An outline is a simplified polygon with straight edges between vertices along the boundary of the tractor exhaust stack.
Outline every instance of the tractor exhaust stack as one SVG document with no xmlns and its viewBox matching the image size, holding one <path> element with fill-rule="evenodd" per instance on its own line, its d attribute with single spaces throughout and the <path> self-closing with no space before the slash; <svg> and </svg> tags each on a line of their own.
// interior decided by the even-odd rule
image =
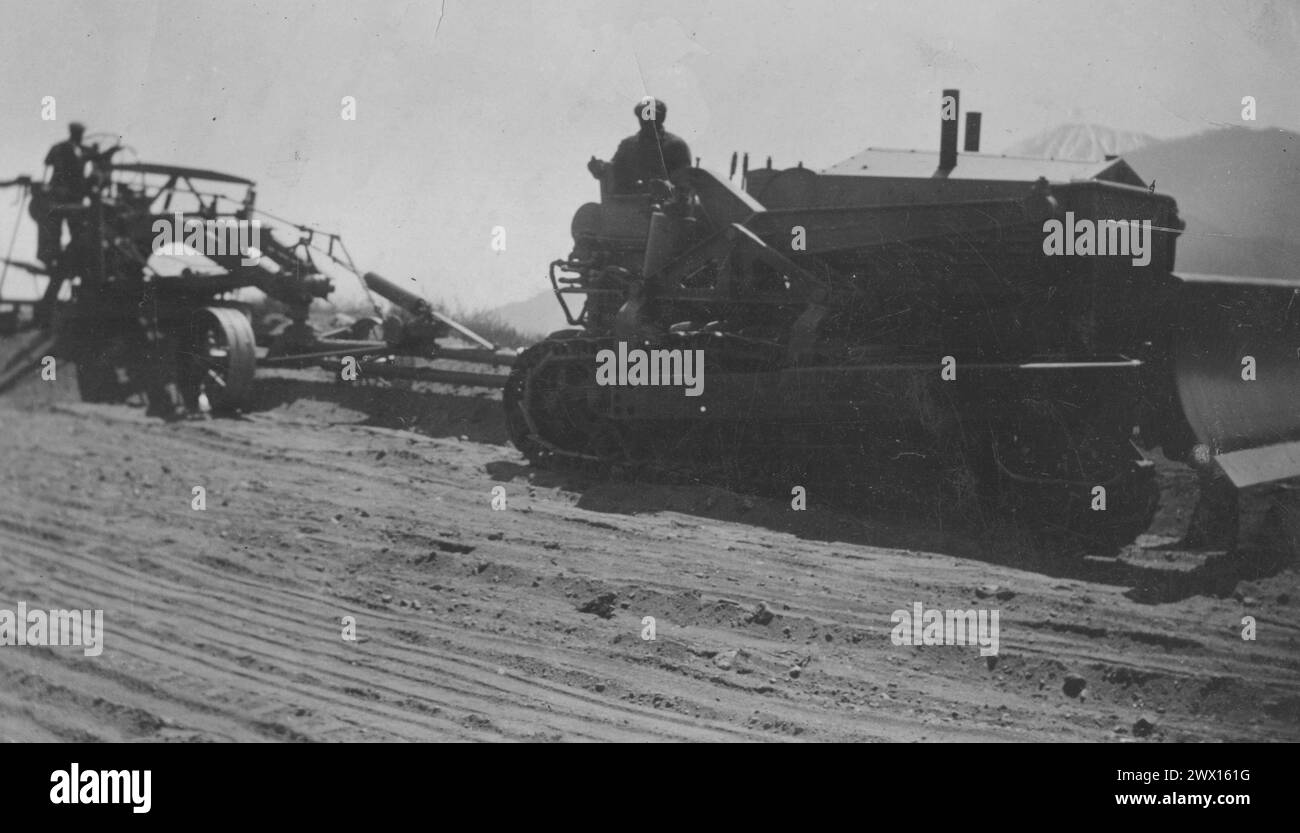
<svg viewBox="0 0 1300 833">
<path fill-rule="evenodd" d="M 941 101 L 941 140 L 939 165 L 934 175 L 937 178 L 947 178 L 957 163 L 957 148 L 960 110 L 959 101 L 960 92 L 955 89 L 944 89 Z"/>
</svg>

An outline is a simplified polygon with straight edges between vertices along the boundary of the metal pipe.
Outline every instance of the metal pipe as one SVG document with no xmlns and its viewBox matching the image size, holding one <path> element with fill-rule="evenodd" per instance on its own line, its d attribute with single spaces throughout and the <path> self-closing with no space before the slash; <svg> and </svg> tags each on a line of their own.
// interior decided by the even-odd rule
<svg viewBox="0 0 1300 833">
<path fill-rule="evenodd" d="M 366 286 L 377 294 L 404 309 L 415 314 L 422 314 L 431 311 L 431 307 L 425 299 L 388 279 L 373 272 L 367 272 L 362 276 Z"/>
<path fill-rule="evenodd" d="M 981 126 L 982 115 L 980 112 L 972 111 L 966 115 L 966 131 L 965 136 L 964 151 L 970 153 L 978 153 L 980 148 Z"/>
<path fill-rule="evenodd" d="M 941 101 L 941 141 L 939 166 L 935 176 L 945 177 L 957 165 L 957 149 L 960 107 L 959 103 L 960 95 L 959 90 L 953 89 L 944 89 Z M 947 102 L 950 97 L 952 101 L 951 113 L 948 112 Z"/>
<path fill-rule="evenodd" d="M 363 366 L 360 373 L 362 378 L 387 378 L 406 379 L 424 382 L 495 388 L 504 387 L 509 376 L 505 373 L 495 374 L 454 371 L 423 367 L 405 367 L 388 364 L 377 364 L 371 363 Z M 320 366 L 328 370 L 336 370 L 342 364 L 328 361 L 322 362 Z"/>
</svg>

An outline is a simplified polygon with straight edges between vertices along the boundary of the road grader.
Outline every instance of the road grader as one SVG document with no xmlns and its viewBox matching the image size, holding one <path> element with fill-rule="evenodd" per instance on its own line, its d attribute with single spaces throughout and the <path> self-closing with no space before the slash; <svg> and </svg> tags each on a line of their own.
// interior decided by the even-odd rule
<svg viewBox="0 0 1300 833">
<path fill-rule="evenodd" d="M 970 113 L 965 151 L 957 151 L 959 91 L 946 89 L 939 152 L 869 150 L 820 173 L 803 168 L 749 170 L 747 154 L 738 188 L 734 155 L 730 177 L 693 168 L 687 197 L 667 183 L 648 183 L 644 194 L 617 194 L 603 181 L 601 201 L 581 206 L 572 220 L 573 251 L 551 265 L 550 281 L 570 325 L 518 356 L 503 395 L 512 440 L 536 465 L 643 468 L 743 486 L 770 483 L 787 494 L 821 475 L 841 494 L 932 493 L 1108 547 L 1130 542 L 1149 525 L 1159 501 L 1152 451 L 1191 465 L 1238 490 L 1300 476 L 1300 280 L 1176 274 L 1175 244 L 1184 227 L 1172 197 L 1156 192 L 1120 157 L 1089 163 L 1009 158 L 979 153 L 979 114 Z M 703 360 L 702 391 L 599 377 L 600 358 L 639 350 L 651 356 L 696 350 Z M 1066 235 L 1091 225 L 1093 239 L 1067 251 L 1049 239 L 1067 223 Z M 1128 250 L 1097 255 L 1103 237 L 1115 247 Z"/>
<path fill-rule="evenodd" d="M 373 273 L 360 273 L 339 235 L 285 221 L 257 208 L 254 181 L 218 171 L 151 163 L 106 161 L 95 166 L 88 197 L 60 205 L 42 183 L 26 176 L 2 184 L 22 188 L 34 221 L 68 223 L 71 241 L 43 264 L 6 258 L 3 269 L 18 268 L 51 281 L 47 306 L 0 297 L 0 315 L 9 330 L 38 328 L 40 336 L 0 371 L 0 392 L 26 376 L 47 355 L 74 361 L 81 395 L 88 402 L 117 402 L 142 394 L 161 415 L 237 412 L 249 406 L 256 367 L 320 367 L 359 379 L 396 379 L 501 387 L 503 374 L 445 368 L 445 361 L 507 367 L 515 356 L 441 312 L 415 291 Z M 329 299 L 335 288 L 330 272 L 350 275 L 360 280 L 375 312 L 332 330 L 315 327 L 310 316 L 312 302 Z M 254 327 L 252 304 L 235 296 L 243 288 L 255 288 L 287 310 L 277 328 Z M 53 303 L 61 284 L 72 287 L 67 302 Z M 393 304 L 390 314 L 381 310 L 376 294 Z"/>
</svg>

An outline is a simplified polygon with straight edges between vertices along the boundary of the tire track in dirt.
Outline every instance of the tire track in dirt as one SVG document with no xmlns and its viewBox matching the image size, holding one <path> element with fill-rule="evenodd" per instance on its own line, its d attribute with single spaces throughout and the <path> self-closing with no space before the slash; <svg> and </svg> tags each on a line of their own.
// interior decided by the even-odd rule
<svg viewBox="0 0 1300 833">
<path fill-rule="evenodd" d="M 128 408 L 27 400 L 0 403 L 0 603 L 104 608 L 109 641 L 102 657 L 83 657 L 78 648 L 0 648 L 0 736 L 15 739 L 413 740 L 926 739 L 1129 739 L 1137 716 L 1151 718 L 1154 739 L 1296 739 L 1300 713 L 1295 571 L 1241 584 L 1237 597 L 1195 596 L 1159 606 L 1131 600 L 1133 563 L 1075 569 L 1019 569 L 1011 559 L 971 557 L 968 542 L 911 529 L 906 522 L 815 509 L 797 514 L 779 501 L 743 497 L 712 488 L 600 482 L 533 471 L 508 447 L 371 426 L 363 415 L 310 401 L 237 421 L 162 425 Z M 1002 614 L 1001 652 L 992 663 L 970 648 L 892 646 L 890 613 L 917 601 L 936 608 L 998 607 Z M 1261 638 L 1243 644 L 1237 623 L 1246 609 L 1258 617 Z M 339 638 L 343 615 L 357 616 L 359 642 Z M 189 509 L 193 485 L 207 488 L 207 511 Z M 1087 679 L 1082 696 L 1061 692 L 1069 674 Z M 492 487 L 505 486 L 510 508 L 491 510 Z M 641 640 L 642 616 L 656 617 L 657 640 Z M 1196 569 L 1182 554 L 1169 570 Z M 980 596 L 994 584 L 1005 598 Z"/>
<path fill-rule="evenodd" d="M 60 559 L 59 573 L 42 577 L 43 598 L 75 599 L 78 587 L 98 587 L 94 603 L 112 611 L 129 611 L 110 630 L 111 637 L 130 646 L 121 653 L 128 663 L 170 663 L 179 673 L 201 677 L 234 678 L 257 690 L 280 690 L 308 708 L 361 711 L 350 723 L 382 722 L 395 724 L 393 731 L 413 733 L 455 730 L 452 720 L 410 720 L 411 715 L 387 703 L 424 702 L 423 712 L 451 709 L 478 716 L 478 725 L 510 724 L 512 702 L 532 700 L 531 709 L 561 706 L 578 720 L 554 719 L 551 729 L 583 736 L 591 723 L 600 724 L 604 709 L 588 697 L 570 695 L 562 686 L 543 685 L 540 694 L 529 691 L 538 684 L 506 676 L 462 651 L 443 653 L 433 641 L 416 651 L 401 644 L 384 644 L 375 639 L 376 653 L 338 662 L 347 644 L 335 638 L 337 603 L 302 593 L 285 592 L 194 564 L 163 579 L 133 570 L 80 559 L 39 545 L 43 531 L 36 528 L 34 540 L 6 536 L 9 554 L 28 558 L 9 560 L 21 572 L 36 573 L 44 563 Z M 164 616 L 177 606 L 186 609 L 184 634 L 173 627 L 165 638 L 142 626 L 139 617 Z M 381 666 L 391 662 L 402 670 L 388 669 L 382 687 L 345 663 Z M 403 625 L 397 616 L 365 615 L 383 628 Z M 228 636 L 233 632 L 257 633 L 261 638 L 254 646 Z M 460 631 L 434 623 L 425 626 L 445 639 Z M 421 690 L 430 675 L 436 675 L 439 684 L 432 698 Z M 320 686 L 309 688 L 293 681 L 315 675 Z M 375 702 L 356 705 L 336 692 Z M 99 663 L 83 662 L 83 672 L 99 668 Z M 334 646 L 333 652 L 310 646 Z M 136 600 L 158 600 L 141 606 Z"/>
</svg>

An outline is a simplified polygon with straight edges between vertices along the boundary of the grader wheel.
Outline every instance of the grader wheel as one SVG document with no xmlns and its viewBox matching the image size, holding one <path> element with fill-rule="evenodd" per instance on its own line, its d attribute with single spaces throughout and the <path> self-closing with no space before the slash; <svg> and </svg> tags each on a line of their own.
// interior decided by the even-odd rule
<svg viewBox="0 0 1300 833">
<path fill-rule="evenodd" d="M 240 310 L 226 307 L 207 307 L 195 312 L 184 333 L 185 342 L 181 347 L 180 374 L 181 390 L 187 401 L 196 402 L 200 395 L 205 395 L 214 413 L 240 411 L 251 395 L 256 359 L 255 337 L 250 321 Z"/>
</svg>

